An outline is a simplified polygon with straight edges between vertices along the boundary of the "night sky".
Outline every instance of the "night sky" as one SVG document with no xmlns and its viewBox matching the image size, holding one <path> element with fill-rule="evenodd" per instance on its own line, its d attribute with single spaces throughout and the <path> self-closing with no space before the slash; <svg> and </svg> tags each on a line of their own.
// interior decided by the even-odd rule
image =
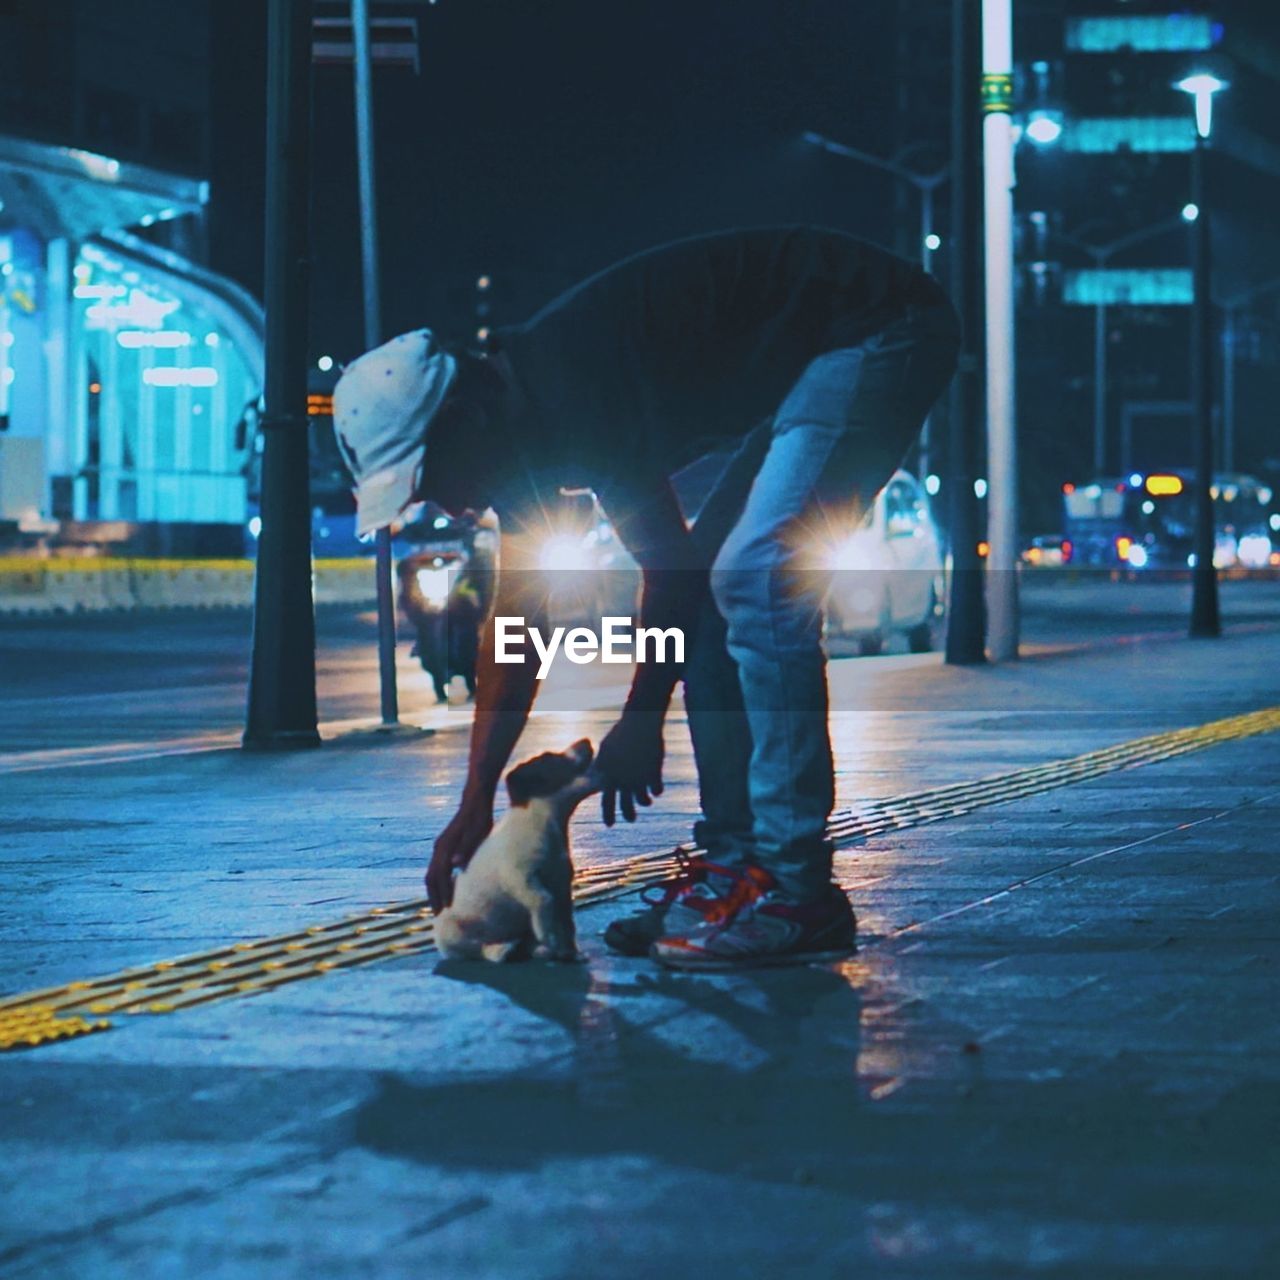
<svg viewBox="0 0 1280 1280">
<path fill-rule="evenodd" d="M 375 73 L 385 336 L 426 325 L 457 341 L 475 333 L 476 277 L 492 277 L 490 324 L 520 320 L 573 282 L 629 253 L 672 238 L 723 227 L 800 221 L 840 228 L 910 256 L 917 254 L 918 196 L 879 171 L 806 147 L 799 135 L 809 128 L 883 157 L 919 142 L 911 163 L 930 169 L 948 162 L 950 0 L 540 0 L 442 0 L 435 4 L 375 3 L 376 14 L 413 14 L 421 21 L 422 74 L 385 67 Z M 213 264 L 260 288 L 264 61 L 262 0 L 215 0 L 213 190 Z M 315 198 L 311 355 L 347 361 L 363 350 L 351 71 L 320 67 L 315 73 Z M 1054 306 L 1041 316 L 1024 309 L 1021 363 L 1025 487 L 1048 521 L 1062 478 L 1082 466 L 1091 411 L 1092 315 Z M 1273 217 L 1280 181 L 1224 157 L 1215 226 L 1218 284 L 1229 292 L 1280 273 L 1280 244 Z M 1124 397 L 1185 397 L 1185 316 L 1163 326 L 1116 320 L 1113 414 Z M 1247 465 L 1275 469 L 1270 427 L 1280 373 L 1270 339 L 1240 365 L 1241 447 Z M 1257 132 L 1278 156 L 1277 73 L 1246 76 L 1219 110 L 1234 135 Z M 1020 63 L 1061 53 L 1061 0 L 1019 0 L 1015 53 Z M 1095 212 L 1062 211 L 1069 225 L 1101 219 L 1096 236 L 1117 235 L 1152 218 L 1150 209 L 1101 189 Z M 1280 46 L 1280 6 L 1227 0 L 1217 6 L 1231 30 L 1262 29 L 1251 56 Z M 1058 152 L 1021 159 L 1023 209 L 1034 194 L 1037 163 L 1080 203 L 1075 158 Z M 1167 265 L 1184 257 L 1176 236 L 1135 252 L 1133 265 Z M 936 267 L 946 283 L 947 191 L 943 187 L 936 212 L 945 247 Z M 344 16 L 347 4 L 318 3 L 320 16 Z M 902 15 L 911 21 L 904 45 L 898 43 Z M 1177 161 L 1161 170 L 1177 186 Z"/>
<path fill-rule="evenodd" d="M 836 0 L 787 5 L 774 0 L 554 0 L 528 5 L 504 0 L 445 0 L 418 9 L 424 30 L 422 75 L 390 68 L 377 74 L 377 115 L 387 333 L 425 324 L 471 327 L 471 289 L 479 273 L 493 276 L 495 320 L 517 320 L 560 289 L 626 253 L 678 236 L 725 226 L 805 221 L 837 226 L 911 252 L 915 232 L 894 225 L 892 181 L 858 164 L 824 156 L 798 142 L 800 131 L 814 128 L 883 155 L 895 149 L 892 88 L 883 57 L 888 38 L 882 5 Z M 350 73 L 323 68 L 316 78 L 317 203 L 314 346 L 344 358 L 360 348 L 358 250 Z M 947 85 L 937 85 L 939 113 L 945 113 Z"/>
</svg>

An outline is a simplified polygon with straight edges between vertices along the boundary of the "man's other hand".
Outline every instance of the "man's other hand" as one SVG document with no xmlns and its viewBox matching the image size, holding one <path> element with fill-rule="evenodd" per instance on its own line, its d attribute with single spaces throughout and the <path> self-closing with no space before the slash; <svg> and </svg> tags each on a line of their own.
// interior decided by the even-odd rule
<svg viewBox="0 0 1280 1280">
<path fill-rule="evenodd" d="M 606 826 L 613 826 L 618 808 L 626 822 L 635 822 L 637 805 L 648 806 L 663 791 L 662 774 L 664 755 L 662 716 L 650 713 L 627 712 L 601 742 L 594 766 L 602 781 L 602 818 Z"/>
<path fill-rule="evenodd" d="M 450 905 L 453 893 L 453 872 L 466 867 L 493 827 L 492 807 L 464 804 L 436 840 L 425 879 L 428 895 L 433 912 L 438 914 Z"/>
</svg>

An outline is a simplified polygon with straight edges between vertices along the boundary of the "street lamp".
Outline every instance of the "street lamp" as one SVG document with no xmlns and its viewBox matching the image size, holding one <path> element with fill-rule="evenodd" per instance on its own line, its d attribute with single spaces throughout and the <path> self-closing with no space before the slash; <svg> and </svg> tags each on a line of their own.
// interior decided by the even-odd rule
<svg viewBox="0 0 1280 1280">
<path fill-rule="evenodd" d="M 1173 86 L 1193 97 L 1196 137 L 1191 166 L 1191 200 L 1198 212 L 1191 226 L 1194 290 L 1192 322 L 1192 378 L 1195 410 L 1196 504 L 1190 633 L 1193 637 L 1215 638 L 1221 633 L 1216 571 L 1214 564 L 1215 537 L 1212 486 L 1214 455 L 1212 408 L 1211 243 L 1211 212 L 1207 196 L 1206 156 L 1211 132 L 1213 97 L 1228 84 L 1210 72 L 1197 72 L 1182 79 Z"/>
<path fill-rule="evenodd" d="M 830 154 L 868 164 L 911 184 L 920 194 L 919 254 L 922 267 L 927 271 L 932 270 L 932 254 L 941 247 L 941 239 L 934 231 L 934 191 L 949 179 L 951 170 L 949 165 L 927 173 L 907 167 L 902 161 L 921 144 L 911 144 L 892 159 L 886 159 L 833 140 L 814 131 L 805 131 L 801 137 L 804 142 Z M 928 417 L 922 427 L 920 439 L 920 476 L 929 474 L 931 446 L 930 421 Z"/>
<path fill-rule="evenodd" d="M 1100 293 L 1094 308 L 1094 396 L 1093 419 L 1093 469 L 1096 477 L 1106 473 L 1106 444 L 1108 409 L 1107 387 L 1108 377 L 1107 322 L 1108 306 Z M 1150 227 L 1130 233 L 1103 244 L 1097 244 L 1084 240 L 1077 234 L 1055 231 L 1051 233 L 1054 237 L 1079 249 L 1092 259 L 1096 268 L 1102 271 L 1116 253 L 1177 228 L 1182 221 L 1190 221 L 1185 206 L 1179 217 L 1167 219 Z"/>
<path fill-rule="evenodd" d="M 1061 113 L 1043 109 L 1039 109 L 1030 113 L 1023 131 L 1029 140 L 1038 146 L 1046 147 L 1056 144 L 1062 136 L 1063 128 Z"/>
<path fill-rule="evenodd" d="M 993 662 L 1017 659 L 1019 649 L 1019 623 L 1017 589 L 1017 469 L 1015 413 L 1014 225 L 1013 220 L 1014 155 L 1012 17 L 1011 0 L 982 0 L 983 207 L 986 362 L 987 477 L 989 481 L 987 587 L 988 649 Z"/>
<path fill-rule="evenodd" d="M 862 162 L 887 172 L 915 187 L 921 198 L 919 243 L 921 262 L 925 270 L 931 270 L 931 253 L 940 247 L 941 240 L 933 231 L 934 191 L 951 176 L 949 165 L 928 173 L 907 167 L 902 160 L 920 144 L 912 144 L 890 160 L 835 141 L 814 131 L 805 131 L 802 136 L 803 141 L 830 154 Z"/>
<path fill-rule="evenodd" d="M 265 361 L 261 500 L 262 522 L 255 577 L 252 649 L 244 746 L 249 749 L 278 750 L 318 746 L 315 670 L 315 626 L 312 588 L 308 440 L 306 424 L 307 334 L 310 268 L 311 0 L 272 0 L 267 7 L 266 195 L 265 202 Z"/>
<path fill-rule="evenodd" d="M 1201 72 L 1190 75 L 1177 82 L 1175 87 L 1187 93 L 1193 97 L 1197 137 L 1207 141 L 1211 132 L 1213 95 L 1229 87 L 1229 83 L 1210 73 Z"/>
<path fill-rule="evenodd" d="M 1233 472 L 1235 465 L 1236 410 L 1235 401 L 1237 330 L 1237 314 L 1257 298 L 1280 290 L 1280 278 L 1273 278 L 1218 301 L 1224 316 L 1221 338 L 1222 382 L 1222 471 Z"/>
</svg>

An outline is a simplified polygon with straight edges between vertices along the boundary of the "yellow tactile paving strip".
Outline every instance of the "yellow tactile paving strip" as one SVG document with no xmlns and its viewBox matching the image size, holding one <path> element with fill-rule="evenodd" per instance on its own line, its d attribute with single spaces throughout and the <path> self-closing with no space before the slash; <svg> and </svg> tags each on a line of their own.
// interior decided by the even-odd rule
<svg viewBox="0 0 1280 1280">
<path fill-rule="evenodd" d="M 106 1028 L 101 1015 L 169 1013 L 215 1001 L 261 993 L 285 985 L 366 964 L 427 951 L 432 947 L 432 924 L 426 899 L 412 899 L 290 933 L 227 946 L 95 978 L 0 998 L 0 1050 L 26 1047 Z M 834 814 L 829 831 L 838 845 L 848 845 L 891 832 L 949 819 L 1128 768 L 1154 763 L 1222 743 L 1280 730 L 1280 706 L 1154 735 L 1065 759 L 970 781 L 869 802 Z M 585 868 L 577 877 L 576 899 L 580 907 L 609 900 L 670 875 L 676 860 L 673 852 Z"/>
</svg>

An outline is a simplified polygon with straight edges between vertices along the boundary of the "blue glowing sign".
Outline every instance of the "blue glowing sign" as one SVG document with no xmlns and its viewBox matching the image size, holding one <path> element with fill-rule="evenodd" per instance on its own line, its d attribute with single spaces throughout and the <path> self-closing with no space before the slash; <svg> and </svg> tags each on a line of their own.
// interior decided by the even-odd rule
<svg viewBox="0 0 1280 1280">
<path fill-rule="evenodd" d="M 1073 120 L 1063 134 L 1062 140 L 1065 150 L 1083 153 L 1104 154 L 1122 151 L 1143 152 L 1181 152 L 1193 150 L 1195 140 L 1195 124 L 1189 113 L 1173 117 L 1135 117 L 1089 118 Z"/>
<path fill-rule="evenodd" d="M 1191 270 L 1184 268 L 1160 268 L 1156 269 L 1099 269 L 1067 270 L 1063 276 L 1063 302 L 1073 305 L 1124 305 L 1147 306 L 1188 305 L 1194 301 L 1194 284 Z"/>
<path fill-rule="evenodd" d="M 1084 17 L 1067 19 L 1066 42 L 1068 50 L 1089 53 L 1105 53 L 1128 49 L 1137 52 L 1186 52 L 1208 50 L 1221 39 L 1221 27 L 1208 16 L 1182 13 L 1151 16 L 1105 17 Z"/>
</svg>

